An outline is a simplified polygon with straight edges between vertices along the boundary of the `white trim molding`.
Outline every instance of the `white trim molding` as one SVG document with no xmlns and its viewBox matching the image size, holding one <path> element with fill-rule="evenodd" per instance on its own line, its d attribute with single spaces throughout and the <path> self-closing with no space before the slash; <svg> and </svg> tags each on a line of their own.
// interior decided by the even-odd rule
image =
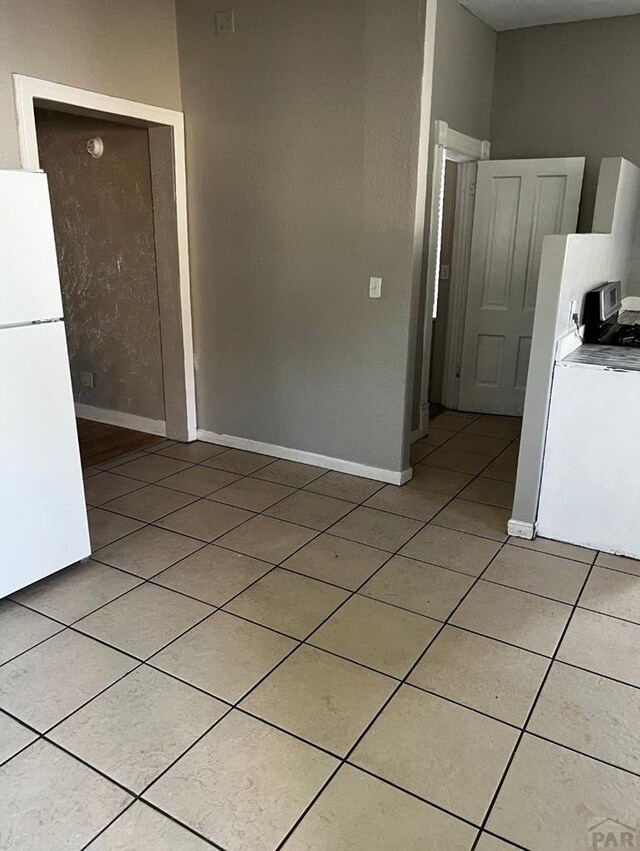
<svg viewBox="0 0 640 851">
<path fill-rule="evenodd" d="M 453 129 L 445 121 L 435 120 L 435 140 L 437 145 L 447 149 L 451 154 L 450 159 L 456 159 L 458 155 L 462 161 L 490 159 L 490 142 L 486 140 L 479 140 Z"/>
<path fill-rule="evenodd" d="M 536 528 L 534 523 L 516 520 L 512 518 L 508 522 L 507 530 L 510 536 L 531 540 L 535 538 L 536 534 Z"/>
<path fill-rule="evenodd" d="M 424 320 L 422 332 L 422 367 L 420 399 L 421 408 L 429 399 L 429 379 L 431 355 L 432 321 L 433 309 L 439 271 L 443 209 L 442 202 L 444 188 L 445 164 L 447 160 L 462 163 L 477 160 L 490 159 L 490 142 L 486 140 L 479 140 L 454 130 L 444 121 L 436 120 L 434 124 L 433 137 L 435 141 L 433 156 L 427 262 L 425 286 L 426 290 Z M 472 214 L 474 199 L 472 195 L 468 201 L 471 210 L 467 227 L 472 227 Z"/>
<path fill-rule="evenodd" d="M 470 256 L 475 200 L 475 194 L 477 175 L 477 160 L 458 164 L 452 252 L 450 269 L 449 290 L 449 302 L 444 353 L 442 392 L 442 404 L 446 407 L 454 410 L 458 408 L 459 383 L 464 337 Z"/>
<path fill-rule="evenodd" d="M 314 453 L 271 444 L 245 438 L 215 433 L 210 431 L 198 429 L 197 438 L 202 441 L 270 456 L 281 459 L 294 461 L 396 485 L 406 484 L 412 477 L 411 467 L 399 472 L 386 469 L 369 466 L 363 464 Z"/>
<path fill-rule="evenodd" d="M 165 437 L 166 433 L 166 422 L 110 409 L 104 409 L 81 403 L 74 403 L 76 417 L 93 421 L 121 427 L 132 430 Z"/>
<path fill-rule="evenodd" d="M 141 103 L 14 73 L 13 77 L 18 124 L 19 141 L 22 167 L 28 170 L 40 170 L 35 117 L 36 101 L 44 101 L 61 108 L 72 106 L 86 114 L 104 114 L 134 119 L 152 125 L 165 125 L 172 130 L 178 258 L 185 396 L 186 400 L 186 440 L 196 440 L 196 405 L 188 243 L 184 118 L 181 112 Z"/>
</svg>

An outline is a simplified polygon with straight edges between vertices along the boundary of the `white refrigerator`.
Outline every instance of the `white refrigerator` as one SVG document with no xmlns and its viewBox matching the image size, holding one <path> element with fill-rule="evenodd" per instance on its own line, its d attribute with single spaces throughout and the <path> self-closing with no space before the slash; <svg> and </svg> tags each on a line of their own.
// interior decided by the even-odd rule
<svg viewBox="0 0 640 851">
<path fill-rule="evenodd" d="M 47 178 L 43 172 L 0 170 L 0 598 L 89 555 L 90 547 L 82 477 Z"/>
</svg>

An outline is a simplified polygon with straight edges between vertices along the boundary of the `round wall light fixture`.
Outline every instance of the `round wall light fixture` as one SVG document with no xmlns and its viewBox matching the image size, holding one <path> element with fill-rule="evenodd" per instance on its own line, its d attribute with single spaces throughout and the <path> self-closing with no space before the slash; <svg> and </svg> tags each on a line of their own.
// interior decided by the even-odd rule
<svg viewBox="0 0 640 851">
<path fill-rule="evenodd" d="M 104 151 L 104 143 L 101 137 L 93 137 L 88 140 L 86 147 L 89 154 L 94 158 L 99 158 L 103 155 Z"/>
</svg>

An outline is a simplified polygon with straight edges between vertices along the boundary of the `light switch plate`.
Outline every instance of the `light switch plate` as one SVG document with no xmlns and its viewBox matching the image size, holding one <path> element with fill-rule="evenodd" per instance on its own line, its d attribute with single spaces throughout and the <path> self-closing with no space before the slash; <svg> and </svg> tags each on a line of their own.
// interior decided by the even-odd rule
<svg viewBox="0 0 640 851">
<path fill-rule="evenodd" d="M 87 371 L 82 371 L 80 374 L 80 378 L 81 386 L 85 388 L 93 389 L 95 385 L 94 376 L 93 372 Z"/>
<path fill-rule="evenodd" d="M 235 23 L 234 12 L 233 8 L 228 10 L 218 11 L 215 16 L 216 30 L 216 35 L 220 36 L 225 35 L 231 35 L 235 34 Z"/>
<path fill-rule="evenodd" d="M 381 277 L 370 277 L 369 282 L 369 298 L 381 298 L 382 279 Z"/>
</svg>

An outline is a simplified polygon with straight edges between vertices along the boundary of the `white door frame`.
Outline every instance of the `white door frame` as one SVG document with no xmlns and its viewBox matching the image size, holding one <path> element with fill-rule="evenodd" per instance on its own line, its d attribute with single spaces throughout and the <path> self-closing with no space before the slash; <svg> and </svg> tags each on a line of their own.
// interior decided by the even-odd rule
<svg viewBox="0 0 640 851">
<path fill-rule="evenodd" d="M 436 120 L 434 124 L 434 155 L 431 188 L 429 242 L 427 261 L 425 310 L 424 315 L 419 435 L 413 435 L 414 439 L 425 434 L 428 428 L 429 394 L 429 375 L 431 356 L 432 316 L 439 269 L 443 210 L 442 204 L 446 160 L 460 163 L 488 159 L 490 155 L 490 141 L 476 139 L 453 129 L 444 121 Z M 465 291 L 464 268 L 458 268 L 458 253 L 456 241 L 460 242 L 470 236 L 473 214 L 473 195 L 469 192 L 463 195 L 458 189 L 456 208 L 456 220 L 454 224 L 454 239 L 450 286 L 450 297 L 454 295 L 447 325 L 447 340 L 445 354 L 445 372 L 443 386 L 444 397 L 451 405 L 455 384 L 456 360 L 450 350 L 450 331 L 459 319 L 461 296 Z"/>
<path fill-rule="evenodd" d="M 57 106 L 73 106 L 90 112 L 135 119 L 147 124 L 167 126 L 172 132 L 175 197 L 182 340 L 184 359 L 184 381 L 186 404 L 186 440 L 196 440 L 196 406 L 188 244 L 184 118 L 181 112 L 158 107 L 18 74 L 13 74 L 18 123 L 19 141 L 22 167 L 29 170 L 40 170 L 35 117 L 36 101 L 45 101 Z"/>
</svg>

